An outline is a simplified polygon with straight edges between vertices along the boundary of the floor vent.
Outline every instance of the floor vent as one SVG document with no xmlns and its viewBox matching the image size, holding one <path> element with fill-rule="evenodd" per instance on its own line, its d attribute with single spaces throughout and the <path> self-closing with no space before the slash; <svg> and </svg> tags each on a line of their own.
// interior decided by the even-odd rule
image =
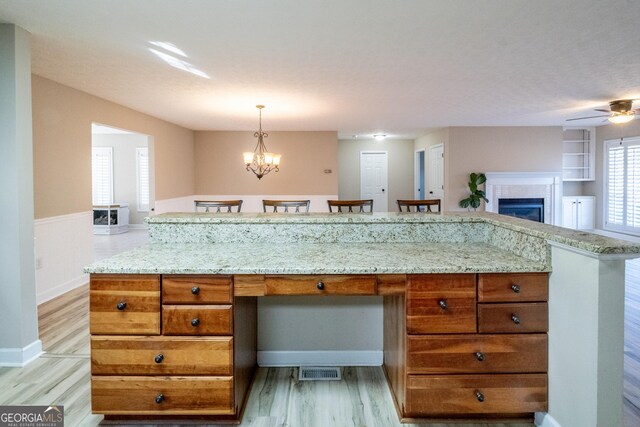
<svg viewBox="0 0 640 427">
<path fill-rule="evenodd" d="M 299 380 L 341 380 L 341 372 L 340 368 L 336 367 L 299 367 Z"/>
</svg>

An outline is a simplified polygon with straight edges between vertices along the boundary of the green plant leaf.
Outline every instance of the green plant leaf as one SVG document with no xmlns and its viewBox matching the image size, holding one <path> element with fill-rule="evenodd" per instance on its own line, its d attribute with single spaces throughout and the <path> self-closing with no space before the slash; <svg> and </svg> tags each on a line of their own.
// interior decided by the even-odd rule
<svg viewBox="0 0 640 427">
<path fill-rule="evenodd" d="M 486 182 L 486 177 L 484 173 L 481 173 L 478 175 L 477 184 L 480 185 Z"/>
</svg>

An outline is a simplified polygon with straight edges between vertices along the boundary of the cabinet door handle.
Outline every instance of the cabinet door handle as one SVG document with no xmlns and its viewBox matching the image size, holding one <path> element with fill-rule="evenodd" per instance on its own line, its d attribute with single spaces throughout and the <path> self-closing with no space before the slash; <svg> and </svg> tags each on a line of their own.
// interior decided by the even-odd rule
<svg viewBox="0 0 640 427">
<path fill-rule="evenodd" d="M 514 324 L 519 325 L 521 322 L 520 317 L 514 314 L 511 316 L 511 320 L 512 320 Z"/>
<path fill-rule="evenodd" d="M 317 289 L 320 290 L 324 290 L 325 288 L 325 286 L 324 282 L 320 281 L 317 284 Z"/>
<path fill-rule="evenodd" d="M 164 358 L 164 355 L 162 354 L 157 354 L 154 359 L 155 363 L 159 364 L 163 362 Z"/>
<path fill-rule="evenodd" d="M 448 307 L 448 305 L 446 301 L 447 300 L 441 299 L 438 303 L 441 309 L 446 310 Z"/>
<path fill-rule="evenodd" d="M 477 359 L 477 360 L 481 362 L 485 360 L 485 356 L 484 353 L 480 352 L 476 352 L 475 355 Z"/>
<path fill-rule="evenodd" d="M 191 320 L 191 324 L 194 328 L 195 327 L 199 326 L 200 322 L 199 318 L 194 318 Z"/>
<path fill-rule="evenodd" d="M 478 391 L 476 391 L 476 397 L 479 402 L 484 402 L 485 398 L 484 394 L 482 392 Z"/>
<path fill-rule="evenodd" d="M 512 286 L 511 284 L 511 289 L 512 289 L 514 293 L 520 293 L 521 289 L 519 285 L 515 284 L 513 284 Z"/>
<path fill-rule="evenodd" d="M 117 310 L 121 311 L 125 310 L 127 306 L 126 302 L 122 301 L 118 303 L 116 307 L 117 309 Z"/>
<path fill-rule="evenodd" d="M 200 292 L 200 288 L 196 286 L 195 286 L 191 288 L 191 293 L 194 295 L 198 295 Z"/>
<path fill-rule="evenodd" d="M 165 399 L 164 395 L 161 393 L 157 395 L 155 399 L 156 404 L 161 404 Z"/>
</svg>

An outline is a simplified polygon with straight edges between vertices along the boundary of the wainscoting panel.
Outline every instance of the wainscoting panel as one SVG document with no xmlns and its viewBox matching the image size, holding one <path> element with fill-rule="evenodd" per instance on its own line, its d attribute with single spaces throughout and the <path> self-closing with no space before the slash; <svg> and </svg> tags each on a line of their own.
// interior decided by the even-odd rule
<svg viewBox="0 0 640 427">
<path fill-rule="evenodd" d="M 327 199 L 338 199 L 338 195 L 194 195 L 185 197 L 161 200 L 155 201 L 155 213 L 158 214 L 169 212 L 194 212 L 194 200 L 230 200 L 243 199 L 242 212 L 263 212 L 262 199 L 289 200 L 310 200 L 310 212 L 328 212 Z"/>
</svg>

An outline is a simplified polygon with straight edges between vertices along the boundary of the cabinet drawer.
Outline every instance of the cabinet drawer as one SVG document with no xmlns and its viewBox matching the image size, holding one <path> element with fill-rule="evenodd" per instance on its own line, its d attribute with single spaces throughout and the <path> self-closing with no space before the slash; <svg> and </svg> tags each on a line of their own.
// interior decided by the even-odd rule
<svg viewBox="0 0 640 427">
<path fill-rule="evenodd" d="M 232 318 L 232 305 L 226 305 L 206 306 L 192 305 L 163 305 L 162 316 L 163 334 L 168 335 L 233 335 Z"/>
<path fill-rule="evenodd" d="M 548 328 L 548 308 L 547 303 L 505 303 L 503 304 L 478 304 L 478 328 L 480 333 L 520 333 L 547 332 Z"/>
<path fill-rule="evenodd" d="M 449 333 L 476 333 L 476 274 L 431 274 L 429 275 L 412 275 L 408 277 L 406 299 L 407 309 L 407 333 L 412 334 Z"/>
<path fill-rule="evenodd" d="M 232 377 L 126 377 L 92 376 L 91 382 L 92 412 L 106 414 L 134 414 L 138 415 L 151 414 L 164 414 L 185 415 L 198 414 L 209 415 L 234 414 Z"/>
<path fill-rule="evenodd" d="M 231 337 L 208 338 L 201 338 L 126 336 L 91 336 L 91 371 L 93 375 L 229 375 L 233 375 L 233 342 Z"/>
<path fill-rule="evenodd" d="M 160 333 L 160 275 L 98 275 L 92 274 L 90 281 L 90 334 L 127 334 L 132 335 Z"/>
<path fill-rule="evenodd" d="M 265 295 L 376 295 L 376 277 L 372 275 L 331 275 L 327 276 L 317 275 L 267 275 L 265 278 Z"/>
<path fill-rule="evenodd" d="M 489 373 L 535 373 L 546 372 L 548 367 L 547 350 L 547 334 L 537 334 L 517 335 L 455 335 L 449 336 L 443 335 L 409 336 L 407 340 L 407 374 Z"/>
<path fill-rule="evenodd" d="M 405 407 L 406 415 L 417 417 L 424 416 L 450 414 L 462 415 L 467 414 L 485 414 L 498 413 L 502 414 L 517 413 L 527 413 L 547 410 L 547 374 L 504 374 L 502 375 L 455 375 L 443 376 L 409 375 L 407 383 L 407 395 Z"/>
<path fill-rule="evenodd" d="M 223 303 L 232 303 L 233 294 L 231 276 L 219 276 L 171 275 L 163 275 L 162 282 L 162 291 L 163 303 L 168 304 L 200 304 Z"/>
<path fill-rule="evenodd" d="M 478 279 L 478 298 L 479 302 L 523 302 L 544 301 L 548 301 L 548 273 L 506 273 L 504 274 L 479 274 Z"/>
</svg>

